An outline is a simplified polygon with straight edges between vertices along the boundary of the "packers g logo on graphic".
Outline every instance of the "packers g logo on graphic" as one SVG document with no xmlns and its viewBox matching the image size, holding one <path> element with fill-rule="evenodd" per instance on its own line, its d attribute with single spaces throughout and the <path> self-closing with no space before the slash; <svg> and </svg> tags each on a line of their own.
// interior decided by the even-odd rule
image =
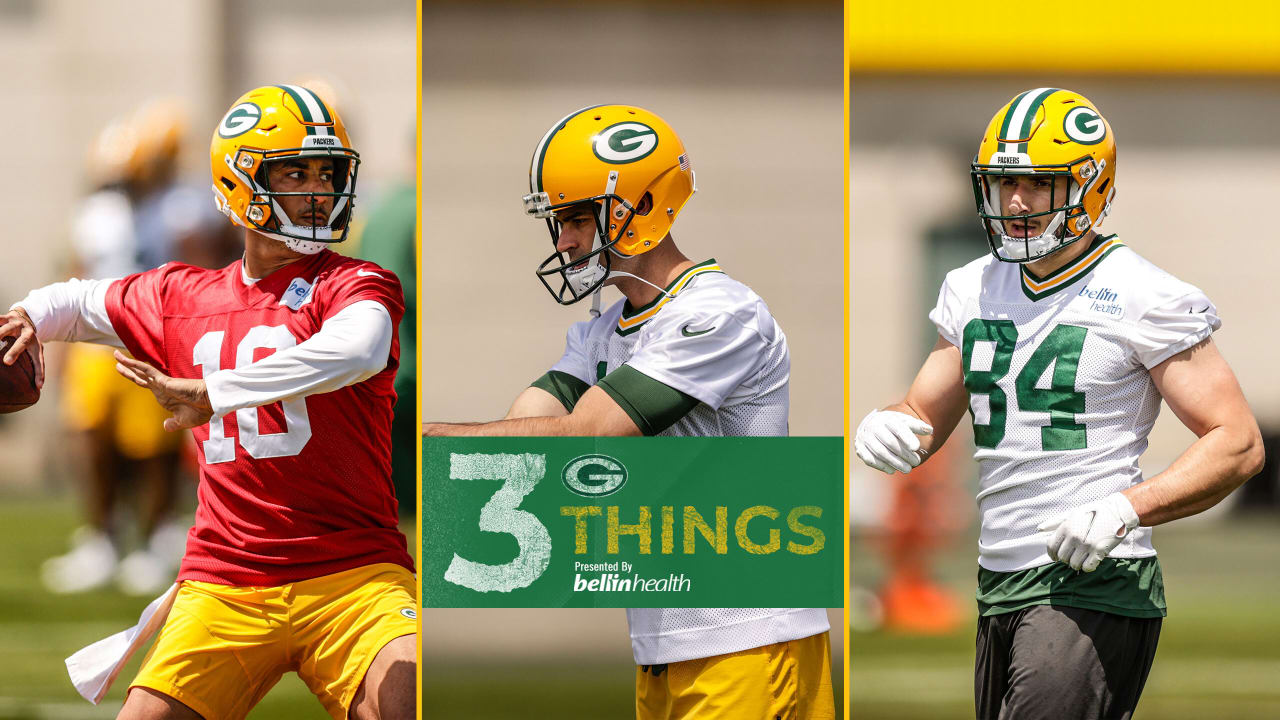
<svg viewBox="0 0 1280 720">
<path fill-rule="evenodd" d="M 658 143 L 657 133 L 650 127 L 638 122 L 624 122 L 610 126 L 595 136 L 592 147 L 596 156 L 607 163 L 616 164 L 630 163 L 643 158 L 653 152 Z"/>
<path fill-rule="evenodd" d="M 255 127 L 261 117 L 261 109 L 252 102 L 246 102 L 233 107 L 222 120 L 218 127 L 218 135 L 224 138 L 231 138 L 241 135 Z"/>
<path fill-rule="evenodd" d="M 1076 107 L 1065 114 L 1064 129 L 1069 138 L 1078 143 L 1088 145 L 1096 144 L 1103 140 L 1106 134 L 1106 127 L 1101 117 L 1093 110 L 1087 107 Z"/>
<path fill-rule="evenodd" d="M 627 479 L 627 471 L 620 462 L 609 456 L 595 454 L 578 457 L 570 461 L 563 470 L 563 482 L 568 489 L 576 494 L 591 497 L 599 497 L 615 493 L 623 487 Z"/>
</svg>

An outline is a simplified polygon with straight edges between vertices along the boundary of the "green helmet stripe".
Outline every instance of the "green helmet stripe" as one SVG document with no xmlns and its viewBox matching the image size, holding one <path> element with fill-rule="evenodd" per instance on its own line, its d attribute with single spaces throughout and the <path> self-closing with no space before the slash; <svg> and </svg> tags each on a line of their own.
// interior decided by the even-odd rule
<svg viewBox="0 0 1280 720">
<path fill-rule="evenodd" d="M 333 123 L 332 118 L 324 102 L 313 92 L 298 85 L 278 85 L 277 87 L 283 90 L 292 97 L 303 116 L 303 120 L 306 125 L 308 135 L 328 135 L 332 134 L 329 128 L 316 125 L 320 124 Z"/>
<path fill-rule="evenodd" d="M 542 179 L 543 165 L 547 150 L 554 135 L 560 131 L 570 120 L 586 111 L 605 106 L 604 103 L 585 107 L 571 113 L 563 118 L 550 129 L 543 137 L 539 144 L 535 149 L 531 165 L 530 176 L 530 192 L 535 193 L 544 191 Z"/>
<path fill-rule="evenodd" d="M 1003 119 L 1002 124 L 997 139 L 999 141 L 1009 136 L 1009 125 L 1015 109 L 1023 99 L 1030 91 L 1025 91 L 1020 94 L 1010 103 Z"/>
<path fill-rule="evenodd" d="M 1056 88 L 1039 88 L 1022 93 L 1015 99 L 1006 115 L 1001 133 L 1001 138 L 1014 138 L 1022 142 L 1005 142 L 1003 152 L 1026 153 L 1028 148 L 1026 142 L 1039 109 L 1051 94 L 1059 90 Z"/>
</svg>

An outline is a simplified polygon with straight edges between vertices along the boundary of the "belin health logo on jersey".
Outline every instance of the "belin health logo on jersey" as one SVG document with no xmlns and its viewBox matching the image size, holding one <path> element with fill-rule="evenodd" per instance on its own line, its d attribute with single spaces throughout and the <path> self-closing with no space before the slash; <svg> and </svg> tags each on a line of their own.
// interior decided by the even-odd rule
<svg viewBox="0 0 1280 720">
<path fill-rule="evenodd" d="M 576 494 L 588 497 L 600 497 L 610 495 L 617 492 L 625 485 L 627 478 L 626 468 L 617 460 L 606 455 L 592 454 L 575 458 L 565 465 L 562 475 L 563 482 L 568 489 Z"/>
<path fill-rule="evenodd" d="M 1064 130 L 1069 138 L 1078 143 L 1086 145 L 1096 144 L 1102 141 L 1106 134 L 1106 127 L 1101 117 L 1092 109 L 1082 106 L 1074 108 L 1066 114 L 1064 122 Z"/>
<path fill-rule="evenodd" d="M 622 164 L 634 162 L 648 156 L 656 149 L 658 142 L 658 135 L 651 127 L 638 122 L 629 121 L 612 125 L 595 136 L 592 147 L 596 156 L 607 163 Z"/>
<path fill-rule="evenodd" d="M 218 126 L 218 135 L 224 138 L 231 138 L 241 135 L 255 127 L 261 117 L 261 110 L 255 103 L 246 102 L 237 105 L 230 110 Z"/>
<path fill-rule="evenodd" d="M 294 278 L 290 284 L 282 294 L 279 304 L 284 305 L 295 312 L 312 300 L 313 294 L 313 282 L 308 282 L 302 278 Z"/>
</svg>

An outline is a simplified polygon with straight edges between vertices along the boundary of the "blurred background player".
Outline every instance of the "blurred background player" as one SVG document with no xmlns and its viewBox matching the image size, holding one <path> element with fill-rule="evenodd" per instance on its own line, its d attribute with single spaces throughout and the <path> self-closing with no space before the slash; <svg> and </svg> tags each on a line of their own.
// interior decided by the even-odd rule
<svg viewBox="0 0 1280 720">
<path fill-rule="evenodd" d="M 947 586 L 937 581 L 933 573 L 937 552 L 953 542 L 963 522 L 967 519 L 965 494 L 947 458 L 921 466 L 915 473 L 894 476 L 883 529 L 875 541 L 885 561 L 886 577 L 874 598 L 876 605 L 868 626 L 882 625 L 888 631 L 915 634 L 945 634 L 957 630 L 964 617 L 958 598 Z M 939 449 L 939 455 L 950 455 L 956 452 L 954 444 Z"/>
<path fill-rule="evenodd" d="M 110 347 L 76 343 L 66 350 L 61 405 L 64 427 L 81 435 L 87 456 L 84 492 L 87 525 L 73 533 L 71 553 L 46 561 L 40 575 L 47 589 L 59 593 L 85 592 L 115 580 L 120 589 L 131 595 L 153 595 L 171 582 L 184 548 L 189 521 L 180 517 L 183 436 L 162 431 L 163 412 L 148 392 L 117 376 Z M 179 180 L 177 169 L 188 123 L 181 105 L 172 99 L 155 99 L 101 129 L 88 154 L 87 175 L 92 192 L 82 201 L 73 223 L 72 244 L 75 254 L 71 275 L 83 277 L 120 277 L 174 260 L 206 267 L 220 266 L 234 257 L 234 243 L 200 189 Z"/>
<path fill-rule="evenodd" d="M 405 298 L 405 312 L 399 327 L 401 353 L 404 358 L 417 358 L 417 264 L 418 260 L 416 164 L 413 160 L 416 149 L 416 130 L 408 133 L 410 152 L 404 155 L 406 162 L 390 187 L 385 189 L 383 198 L 369 213 L 369 219 L 359 231 L 357 250 L 359 256 L 394 272 L 400 278 Z M 397 371 L 395 386 L 397 396 L 392 427 L 392 475 L 402 519 L 415 519 L 417 514 L 416 501 L 419 478 L 416 453 L 419 437 L 416 409 L 418 362 L 402 362 Z"/>
<path fill-rule="evenodd" d="M 524 207 L 529 217 L 545 221 L 554 250 L 537 268 L 538 278 L 561 306 L 591 298 L 591 319 L 570 326 L 562 358 L 516 397 L 504 420 L 474 424 L 427 423 L 423 434 L 445 436 L 784 436 L 788 434 L 790 358 L 786 337 L 759 295 L 728 275 L 714 259 L 695 263 L 680 252 L 669 230 L 696 189 L 692 163 L 679 137 L 663 119 L 644 109 L 626 105 L 597 105 L 576 110 L 552 126 L 534 149 Z M 835 718 L 826 611 L 812 608 L 634 608 L 627 611 L 635 664 L 636 717 L 642 720 L 786 717 L 811 720 Z M 624 297 L 602 311 L 599 294 L 607 284 L 616 287 Z"/>
</svg>

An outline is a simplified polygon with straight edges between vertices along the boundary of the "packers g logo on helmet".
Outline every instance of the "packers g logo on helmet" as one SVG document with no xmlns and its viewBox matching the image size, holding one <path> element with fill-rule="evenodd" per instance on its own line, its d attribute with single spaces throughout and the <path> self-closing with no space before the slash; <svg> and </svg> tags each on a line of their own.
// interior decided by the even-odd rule
<svg viewBox="0 0 1280 720">
<path fill-rule="evenodd" d="M 1042 258 L 1080 239 L 1104 221 L 1115 195 L 1116 147 L 1109 125 L 1089 99 L 1072 91 L 1054 88 L 1036 88 L 1019 94 L 997 112 L 988 125 L 970 169 L 978 214 L 993 255 L 1004 262 L 1026 263 Z M 1049 181 L 1050 197 L 1048 210 L 1014 213 L 1005 207 L 1000 185 L 1011 177 L 1032 177 Z M 1028 229 L 1044 222 L 1044 229 L 1032 237 Z M 1021 234 L 1010 229 L 1007 223 L 1023 226 Z"/>
<path fill-rule="evenodd" d="M 224 117 L 218 127 L 218 135 L 224 138 L 231 138 L 244 134 L 256 126 L 262 115 L 261 109 L 252 102 L 244 102 L 233 107 Z"/>
<path fill-rule="evenodd" d="M 1064 130 L 1070 139 L 1078 143 L 1092 145 L 1102 141 L 1107 133 L 1107 128 L 1101 117 L 1092 108 L 1080 106 L 1074 108 L 1067 113 L 1064 122 Z"/>
<path fill-rule="evenodd" d="M 678 214 L 697 188 L 689 158 L 679 137 L 663 119 L 642 108 L 624 105 L 604 105 L 585 107 L 561 119 L 546 132 L 534 150 L 530 170 L 530 192 L 522 198 L 527 215 L 545 220 L 555 248 L 560 240 L 558 214 L 576 206 L 588 206 L 595 220 L 596 230 L 591 249 L 586 255 L 571 259 L 557 249 L 540 264 L 535 273 L 552 296 L 563 305 L 572 304 L 598 291 L 610 277 L 612 258 L 636 256 L 657 247 L 668 234 Z M 549 279 L 559 277 L 559 284 L 554 286 Z"/>
<path fill-rule="evenodd" d="M 658 143 L 658 137 L 652 128 L 637 122 L 624 122 L 609 127 L 596 136 L 592 148 L 597 157 L 608 163 L 628 163 L 644 158 L 654 151 Z"/>
</svg>

